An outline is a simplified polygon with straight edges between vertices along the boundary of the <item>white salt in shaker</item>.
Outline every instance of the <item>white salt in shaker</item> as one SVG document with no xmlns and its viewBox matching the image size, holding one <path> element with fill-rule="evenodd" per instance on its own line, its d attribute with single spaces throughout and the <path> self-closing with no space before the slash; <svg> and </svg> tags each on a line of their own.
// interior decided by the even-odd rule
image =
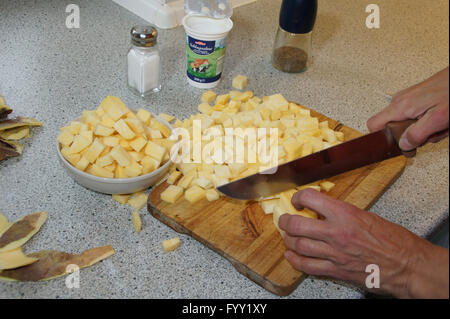
<svg viewBox="0 0 450 319">
<path fill-rule="evenodd" d="M 144 97 L 151 93 L 161 91 L 160 74 L 161 62 L 157 44 L 157 29 L 151 26 L 134 26 L 131 31 L 131 40 L 132 46 L 128 53 L 128 86 L 136 93 L 143 97 Z"/>
</svg>

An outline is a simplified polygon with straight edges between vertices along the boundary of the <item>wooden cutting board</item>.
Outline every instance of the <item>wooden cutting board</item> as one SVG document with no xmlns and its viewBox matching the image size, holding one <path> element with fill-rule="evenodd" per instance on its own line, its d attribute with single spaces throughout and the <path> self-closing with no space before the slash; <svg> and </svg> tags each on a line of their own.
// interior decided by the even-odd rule
<svg viewBox="0 0 450 319">
<path fill-rule="evenodd" d="M 189 235 L 229 260 L 234 267 L 242 274 L 269 291 L 277 295 L 284 296 L 289 295 L 305 279 L 306 275 L 294 269 L 283 256 L 286 249 L 281 236 L 274 226 L 272 215 L 265 215 L 258 203 L 246 203 L 223 197 L 219 200 L 214 202 L 209 202 L 205 199 L 192 205 L 183 198 L 173 205 L 161 201 L 160 194 L 170 185 L 163 183 L 154 189 L 149 196 L 148 209 L 153 216 L 176 231 L 180 233 Z M 336 186 L 328 194 L 333 197 L 350 203 L 366 211 L 389 187 L 402 173 L 406 165 L 406 158 L 401 156 L 380 163 L 345 173 L 330 179 Z M 330 128 L 343 132 L 347 141 L 362 135 L 362 134 L 312 110 L 312 116 L 318 117 L 320 121 L 328 120 Z"/>
</svg>

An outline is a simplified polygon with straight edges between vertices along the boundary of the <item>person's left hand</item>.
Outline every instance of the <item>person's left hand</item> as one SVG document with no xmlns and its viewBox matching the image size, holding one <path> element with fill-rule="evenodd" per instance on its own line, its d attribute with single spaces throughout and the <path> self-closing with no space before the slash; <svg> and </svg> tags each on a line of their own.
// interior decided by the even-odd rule
<svg viewBox="0 0 450 319">
<path fill-rule="evenodd" d="M 311 189 L 306 189 L 295 194 L 292 200 L 293 205 L 298 209 L 308 208 L 323 216 L 325 220 L 310 219 L 297 215 L 283 215 L 279 221 L 279 227 L 286 232 L 284 240 L 288 250 L 285 255 L 287 259 L 295 268 L 308 274 L 326 276 L 351 282 L 364 287 L 366 279 L 371 273 L 366 273 L 366 266 L 374 264 L 380 268 L 380 288 L 373 291 L 375 293 L 387 293 L 399 297 L 433 297 L 448 296 L 448 250 L 434 246 L 401 226 L 391 223 L 374 214 L 361 210 L 354 206 L 332 198 Z M 446 285 L 441 289 L 446 280 Z"/>
</svg>

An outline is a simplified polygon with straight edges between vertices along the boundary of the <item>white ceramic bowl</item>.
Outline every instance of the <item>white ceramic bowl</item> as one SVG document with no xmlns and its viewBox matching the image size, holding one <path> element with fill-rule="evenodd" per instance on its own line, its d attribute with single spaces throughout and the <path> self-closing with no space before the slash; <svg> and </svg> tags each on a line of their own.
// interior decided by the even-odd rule
<svg viewBox="0 0 450 319">
<path fill-rule="evenodd" d="M 59 143 L 57 143 L 57 151 L 60 162 L 69 175 L 79 184 L 94 191 L 107 194 L 128 194 L 140 191 L 145 190 L 161 181 L 166 175 L 172 162 L 170 160 L 159 168 L 151 173 L 133 178 L 120 179 L 104 178 L 99 177 L 89 174 L 78 169 L 73 166 L 62 156 Z M 154 117 L 160 122 L 172 130 L 172 126 L 166 121 L 158 117 Z"/>
</svg>

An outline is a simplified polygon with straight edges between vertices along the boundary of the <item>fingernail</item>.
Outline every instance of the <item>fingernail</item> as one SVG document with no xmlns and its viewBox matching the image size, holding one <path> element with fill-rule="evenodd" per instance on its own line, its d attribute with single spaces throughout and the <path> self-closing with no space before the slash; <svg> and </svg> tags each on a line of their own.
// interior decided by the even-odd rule
<svg viewBox="0 0 450 319">
<path fill-rule="evenodd" d="M 284 254 L 285 258 L 288 259 L 291 257 L 292 253 L 290 251 L 286 251 Z"/>
<path fill-rule="evenodd" d="M 404 136 L 403 135 L 399 142 L 399 145 L 401 149 L 405 151 L 409 151 L 415 149 L 415 146 L 410 143 L 408 139 Z"/>
</svg>

